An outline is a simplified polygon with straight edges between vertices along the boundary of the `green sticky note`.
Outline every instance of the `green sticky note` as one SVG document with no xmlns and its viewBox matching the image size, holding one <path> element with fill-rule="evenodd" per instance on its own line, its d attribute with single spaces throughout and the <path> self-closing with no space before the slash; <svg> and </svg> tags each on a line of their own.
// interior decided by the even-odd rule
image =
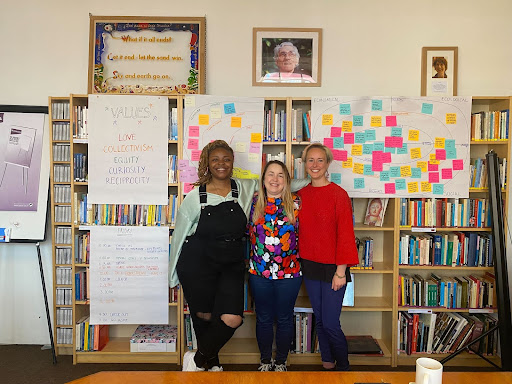
<svg viewBox="0 0 512 384">
<path fill-rule="evenodd" d="M 388 171 L 381 171 L 380 174 L 380 181 L 390 181 L 390 172 Z"/>
<path fill-rule="evenodd" d="M 422 106 L 422 110 L 421 112 L 425 114 L 432 114 L 433 110 L 433 104 L 427 103 L 423 103 Z"/>
<path fill-rule="evenodd" d="M 382 111 L 382 100 L 372 100 L 372 111 Z"/>
<path fill-rule="evenodd" d="M 411 168 L 411 177 L 414 178 L 421 178 L 421 174 L 422 174 L 421 168 Z"/>
<path fill-rule="evenodd" d="M 373 144 L 369 143 L 370 144 L 363 144 L 363 155 L 371 155 L 374 149 L 374 148 Z"/>
<path fill-rule="evenodd" d="M 359 115 L 355 115 L 357 116 L 353 116 L 353 126 L 363 126 L 363 116 Z"/>
<path fill-rule="evenodd" d="M 350 104 L 340 104 L 339 107 L 339 114 L 342 115 L 350 115 L 351 113 L 351 108 Z"/>
<path fill-rule="evenodd" d="M 331 182 L 335 183 L 336 184 L 341 184 L 341 173 L 331 173 L 330 178 Z"/>
<path fill-rule="evenodd" d="M 365 132 L 355 132 L 355 143 L 356 143 L 360 144 L 365 143 L 366 139 L 365 134 Z"/>
<path fill-rule="evenodd" d="M 365 137 L 367 141 L 375 141 L 376 139 L 376 133 L 374 129 L 369 129 L 371 130 L 365 130 Z"/>
<path fill-rule="evenodd" d="M 401 148 L 397 148 L 397 154 L 407 154 L 407 143 L 403 143 L 403 146 Z"/>
<path fill-rule="evenodd" d="M 364 178 L 355 178 L 354 181 L 354 189 L 363 189 L 364 187 Z"/>
<path fill-rule="evenodd" d="M 444 184 L 433 184 L 433 194 L 436 195 L 443 195 L 444 193 Z"/>
<path fill-rule="evenodd" d="M 375 142 L 374 145 L 374 151 L 384 151 L 384 143 L 382 142 Z"/>
<path fill-rule="evenodd" d="M 391 166 L 390 169 L 390 177 L 395 178 L 400 177 L 401 175 L 401 171 L 399 166 Z"/>
<path fill-rule="evenodd" d="M 405 179 L 396 179 L 395 182 L 395 189 L 398 190 L 405 190 L 406 188 L 406 184 Z"/>
<path fill-rule="evenodd" d="M 402 137 L 402 128 L 398 127 L 392 127 L 391 130 L 391 136 L 394 137 Z"/>
<path fill-rule="evenodd" d="M 372 170 L 372 165 L 370 164 L 364 164 L 364 175 L 368 175 L 373 176 L 374 174 L 374 172 Z"/>
<path fill-rule="evenodd" d="M 444 151 L 446 151 L 446 159 L 456 159 L 457 157 L 457 152 L 455 148 L 448 148 Z"/>
<path fill-rule="evenodd" d="M 452 148 L 456 149 L 455 148 L 455 140 L 453 139 L 445 139 L 445 149 Z"/>
<path fill-rule="evenodd" d="M 344 137 L 334 137 L 333 140 L 333 148 L 344 148 Z"/>
<path fill-rule="evenodd" d="M 396 153 L 396 148 L 394 147 L 385 147 L 384 150 L 384 152 L 388 152 L 394 154 Z"/>
</svg>

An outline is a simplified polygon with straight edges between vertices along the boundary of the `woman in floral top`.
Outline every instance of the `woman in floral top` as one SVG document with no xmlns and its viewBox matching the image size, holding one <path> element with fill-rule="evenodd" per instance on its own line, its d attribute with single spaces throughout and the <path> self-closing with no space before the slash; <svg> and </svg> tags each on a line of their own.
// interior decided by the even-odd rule
<svg viewBox="0 0 512 384">
<path fill-rule="evenodd" d="M 269 161 L 264 169 L 258 195 L 254 199 L 249 222 L 251 247 L 249 265 L 249 281 L 255 304 L 256 316 L 256 335 L 261 356 L 260 371 L 286 371 L 286 359 L 292 342 L 294 331 L 294 322 L 293 309 L 302 281 L 302 274 L 298 251 L 298 219 L 299 199 L 290 192 L 290 176 L 285 165 L 279 161 Z M 272 347 L 274 336 L 273 328 L 274 320 L 277 322 L 276 339 L 277 352 L 274 360 L 272 360 Z"/>
</svg>

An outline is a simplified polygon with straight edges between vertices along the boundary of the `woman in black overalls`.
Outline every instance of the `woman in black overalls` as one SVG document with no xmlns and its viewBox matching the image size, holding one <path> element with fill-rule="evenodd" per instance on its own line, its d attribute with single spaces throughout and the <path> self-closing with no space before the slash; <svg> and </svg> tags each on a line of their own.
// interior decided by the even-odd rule
<svg viewBox="0 0 512 384">
<path fill-rule="evenodd" d="M 184 357 L 183 371 L 191 371 L 207 369 L 213 371 L 222 370 L 218 357 L 218 352 L 232 336 L 235 331 L 242 323 L 244 299 L 243 292 L 245 264 L 244 259 L 245 242 L 244 238 L 247 222 L 246 214 L 238 202 L 239 192 L 236 182 L 231 177 L 233 166 L 233 151 L 226 142 L 218 140 L 207 145 L 202 152 L 198 171 L 210 176 L 206 182 L 199 180 L 199 202 L 201 206 L 199 219 L 195 233 L 187 237 L 183 245 L 176 267 L 185 297 L 188 303 L 198 343 L 197 353 L 187 352 Z M 208 193 L 218 195 L 209 197 L 217 202 L 220 198 L 227 198 L 230 192 L 233 199 L 214 205 L 208 205 Z M 208 168 L 204 170 L 205 162 Z"/>
</svg>

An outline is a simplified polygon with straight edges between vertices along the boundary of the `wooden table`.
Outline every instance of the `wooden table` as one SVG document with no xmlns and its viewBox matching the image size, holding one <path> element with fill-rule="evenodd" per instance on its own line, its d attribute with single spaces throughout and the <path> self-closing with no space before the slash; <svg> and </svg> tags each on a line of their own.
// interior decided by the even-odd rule
<svg viewBox="0 0 512 384">
<path fill-rule="evenodd" d="M 208 372 L 144 371 L 123 371 L 113 372 L 101 372 L 73 381 L 67 384 L 192 384 L 262 384 L 266 383 L 287 384 L 304 384 L 308 383 L 319 384 L 389 383 L 394 384 L 407 384 L 415 380 L 415 372 L 315 372 L 308 371 L 280 372 Z M 443 384 L 463 384 L 474 383 L 497 384 L 512 384 L 512 372 L 444 372 L 443 377 Z"/>
</svg>

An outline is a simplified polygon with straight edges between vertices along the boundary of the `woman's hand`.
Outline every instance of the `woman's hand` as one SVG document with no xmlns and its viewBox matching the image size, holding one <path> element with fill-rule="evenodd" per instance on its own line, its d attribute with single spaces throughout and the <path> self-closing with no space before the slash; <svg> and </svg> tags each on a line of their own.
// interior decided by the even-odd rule
<svg viewBox="0 0 512 384">
<path fill-rule="evenodd" d="M 342 288 L 347 283 L 346 276 L 344 275 L 338 275 L 336 272 L 333 277 L 332 282 L 331 288 L 335 291 L 336 291 Z"/>
</svg>

